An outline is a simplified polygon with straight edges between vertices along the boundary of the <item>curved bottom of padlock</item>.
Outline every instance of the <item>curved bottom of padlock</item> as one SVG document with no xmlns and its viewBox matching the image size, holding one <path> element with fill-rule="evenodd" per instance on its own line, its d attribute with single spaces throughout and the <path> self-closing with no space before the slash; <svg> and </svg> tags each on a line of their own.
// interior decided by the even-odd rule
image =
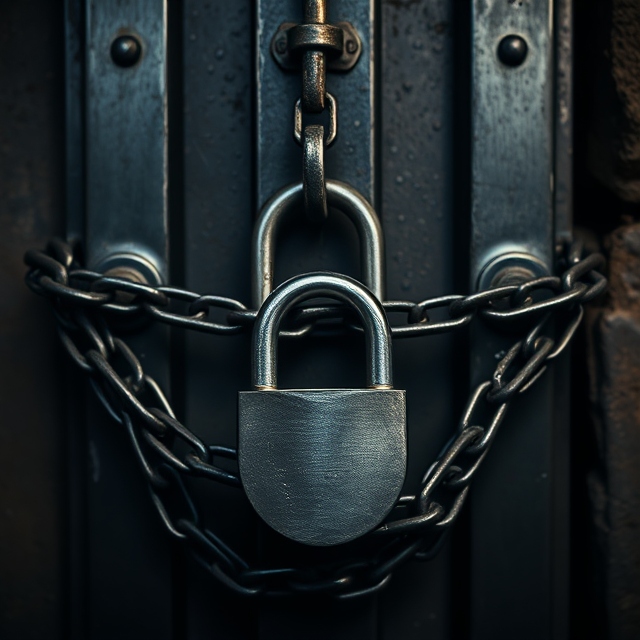
<svg viewBox="0 0 640 640">
<path fill-rule="evenodd" d="M 248 498 L 261 518 L 276 531 L 293 540 L 307 545 L 326 546 L 343 544 L 361 536 L 378 526 L 394 506 L 404 483 L 406 468 L 406 425 L 405 392 L 401 390 L 357 389 L 245 391 L 239 394 L 239 422 L 238 443 L 240 476 Z"/>
</svg>

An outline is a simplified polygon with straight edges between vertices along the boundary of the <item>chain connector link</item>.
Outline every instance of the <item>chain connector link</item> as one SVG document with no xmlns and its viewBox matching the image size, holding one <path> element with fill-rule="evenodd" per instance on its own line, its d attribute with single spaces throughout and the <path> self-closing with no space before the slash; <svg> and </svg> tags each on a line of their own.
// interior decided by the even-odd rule
<svg viewBox="0 0 640 640">
<path fill-rule="evenodd" d="M 327 135 L 324 144 L 327 148 L 331 146 L 337 138 L 338 126 L 337 103 L 335 98 L 331 93 L 326 93 L 327 102 L 328 104 L 329 126 Z M 303 134 L 302 99 L 300 98 L 295 102 L 294 113 L 294 130 L 293 132 L 294 138 L 299 145 L 303 146 Z"/>
<path fill-rule="evenodd" d="M 287 22 L 280 25 L 271 42 L 271 54 L 280 68 L 286 71 L 299 71 L 304 63 L 304 50 L 309 51 L 314 49 L 325 54 L 326 71 L 342 73 L 350 71 L 357 63 L 362 52 L 362 43 L 358 33 L 354 26 L 348 22 L 338 22 L 333 25 L 321 25 L 333 29 L 339 29 L 342 33 L 343 46 L 338 50 L 336 37 L 325 30 L 318 30 L 314 41 L 310 31 L 290 38 L 289 31 L 303 25 Z"/>
</svg>

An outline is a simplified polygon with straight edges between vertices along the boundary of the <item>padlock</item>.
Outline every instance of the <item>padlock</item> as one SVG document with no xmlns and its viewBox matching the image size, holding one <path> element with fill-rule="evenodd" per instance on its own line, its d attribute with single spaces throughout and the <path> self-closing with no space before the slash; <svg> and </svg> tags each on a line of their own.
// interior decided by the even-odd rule
<svg viewBox="0 0 640 640">
<path fill-rule="evenodd" d="M 385 293 L 384 272 L 384 239 L 379 219 L 375 211 L 368 201 L 353 186 L 334 180 L 326 180 L 327 201 L 329 206 L 343 212 L 353 223 L 357 230 L 360 243 L 361 280 L 380 300 L 384 299 Z M 274 259 L 276 234 L 281 223 L 288 214 L 292 214 L 303 207 L 303 184 L 301 182 L 287 186 L 274 195 L 264 206 L 255 224 L 252 242 L 252 301 L 255 308 L 259 308 L 271 292 L 274 285 Z"/>
<path fill-rule="evenodd" d="M 266 523 L 286 537 L 308 545 L 325 546 L 345 543 L 375 528 L 393 508 L 403 485 L 406 469 L 406 422 L 405 391 L 392 388 L 390 328 L 380 302 L 363 286 L 352 278 L 327 272 L 317 272 L 294 277 L 274 290 L 259 311 L 253 331 L 252 374 L 254 391 L 239 392 L 238 458 L 241 481 L 251 504 Z M 294 304 L 315 297 L 333 298 L 345 302 L 356 309 L 362 321 L 367 351 L 366 368 L 367 389 L 278 389 L 276 371 L 278 334 L 282 319 Z"/>
</svg>

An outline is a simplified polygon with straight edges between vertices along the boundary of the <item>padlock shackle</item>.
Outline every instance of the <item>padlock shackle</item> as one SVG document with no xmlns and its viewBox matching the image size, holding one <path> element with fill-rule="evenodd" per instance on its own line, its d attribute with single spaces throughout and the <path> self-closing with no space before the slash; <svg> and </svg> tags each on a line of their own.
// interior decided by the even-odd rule
<svg viewBox="0 0 640 640">
<path fill-rule="evenodd" d="M 350 218 L 358 232 L 360 242 L 361 280 L 380 300 L 384 300 L 385 290 L 384 242 L 381 226 L 375 210 L 359 192 L 349 185 L 335 180 L 326 180 L 326 187 L 328 205 L 341 211 Z M 274 195 L 265 205 L 255 225 L 253 236 L 252 265 L 252 301 L 255 308 L 260 308 L 273 289 L 275 242 L 280 223 L 288 212 L 303 208 L 303 186 L 301 182 L 286 187 Z"/>
<path fill-rule="evenodd" d="M 352 278 L 342 275 L 329 272 L 314 272 L 293 277 L 273 291 L 260 309 L 253 331 L 252 370 L 253 386 L 259 390 L 268 390 L 277 389 L 277 344 L 281 322 L 291 308 L 296 304 L 310 298 L 329 297 L 346 303 L 356 309 L 362 320 L 366 342 L 367 355 L 366 364 L 366 383 L 369 388 L 387 389 L 392 387 L 391 334 L 387 318 L 379 300 L 361 284 Z"/>
</svg>

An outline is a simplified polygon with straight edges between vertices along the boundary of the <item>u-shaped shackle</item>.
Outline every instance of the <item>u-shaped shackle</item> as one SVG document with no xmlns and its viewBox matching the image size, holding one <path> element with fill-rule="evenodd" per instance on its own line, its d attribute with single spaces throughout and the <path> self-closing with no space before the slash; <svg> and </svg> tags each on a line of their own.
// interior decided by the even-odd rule
<svg viewBox="0 0 640 640">
<path fill-rule="evenodd" d="M 343 275 L 327 272 L 314 272 L 293 277 L 275 289 L 261 307 L 257 317 L 253 332 L 252 367 L 252 385 L 259 390 L 270 390 L 277 389 L 277 343 L 281 322 L 291 308 L 296 304 L 307 299 L 317 297 L 328 297 L 345 302 L 356 309 L 362 320 L 366 342 L 367 355 L 366 366 L 366 383 L 369 388 L 383 389 L 392 388 L 391 334 L 387 318 L 379 300 L 361 284 L 352 278 Z"/>
<path fill-rule="evenodd" d="M 384 242 L 381 226 L 375 210 L 359 192 L 348 184 L 333 180 L 326 180 L 327 199 L 329 206 L 337 208 L 349 217 L 358 231 L 360 242 L 361 274 L 360 279 L 380 300 L 384 300 L 385 288 Z M 303 198 L 303 186 L 301 182 L 283 188 L 265 204 L 254 228 L 252 258 L 252 301 L 255 308 L 259 309 L 273 289 L 275 241 L 280 222 L 289 211 L 302 206 Z"/>
</svg>

